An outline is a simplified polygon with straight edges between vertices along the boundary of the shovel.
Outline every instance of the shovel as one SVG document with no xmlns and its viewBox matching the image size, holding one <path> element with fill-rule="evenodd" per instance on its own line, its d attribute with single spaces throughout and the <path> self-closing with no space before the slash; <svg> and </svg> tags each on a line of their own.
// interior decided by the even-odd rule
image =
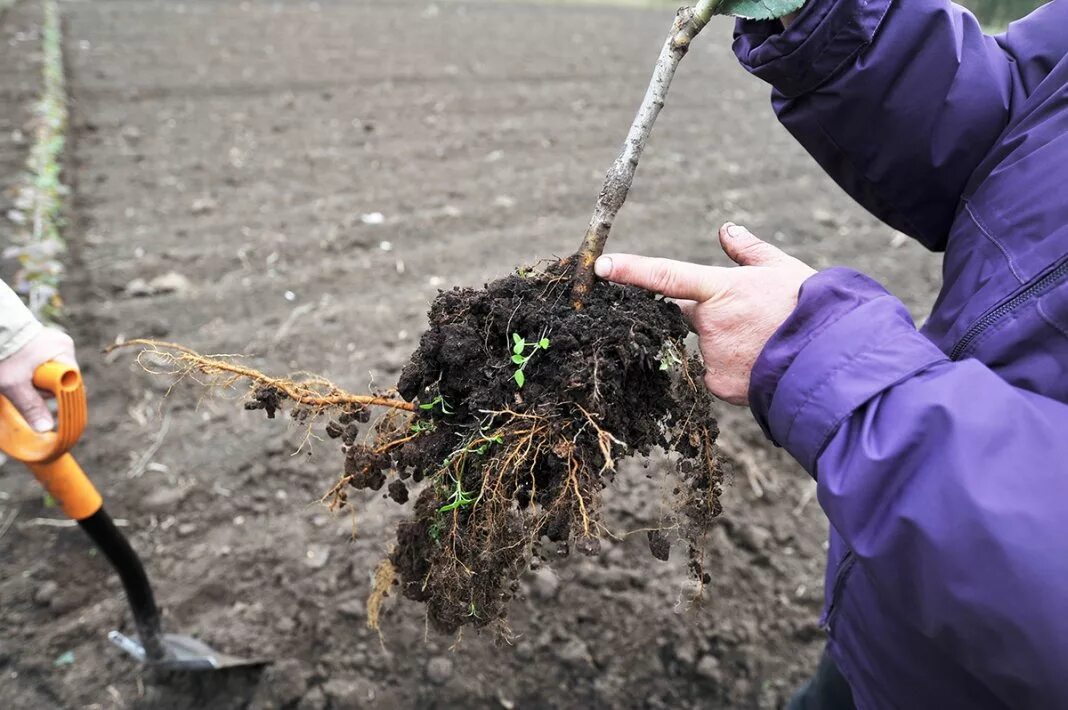
<svg viewBox="0 0 1068 710">
<path fill-rule="evenodd" d="M 27 465 L 40 483 L 61 506 L 65 514 L 76 521 L 106 557 L 120 577 L 137 628 L 137 637 L 129 637 L 112 630 L 107 637 L 119 647 L 147 666 L 164 670 L 210 670 L 267 665 L 268 661 L 244 659 L 218 652 L 189 636 L 162 633 L 159 611 L 142 562 L 103 507 L 103 498 L 69 452 L 81 435 L 87 422 L 87 403 L 81 375 L 75 367 L 57 362 L 50 362 L 38 367 L 32 381 L 37 388 L 55 394 L 58 404 L 56 431 L 43 433 L 34 432 L 10 402 L 0 395 L 0 450 Z"/>
</svg>

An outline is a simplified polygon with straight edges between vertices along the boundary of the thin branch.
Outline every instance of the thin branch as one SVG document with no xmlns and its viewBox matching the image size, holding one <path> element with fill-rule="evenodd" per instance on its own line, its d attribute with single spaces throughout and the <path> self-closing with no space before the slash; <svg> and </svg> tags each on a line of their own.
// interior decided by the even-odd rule
<svg viewBox="0 0 1068 710">
<path fill-rule="evenodd" d="M 691 41 L 705 26 L 716 11 L 722 0 L 700 0 L 695 6 L 679 9 L 655 66 L 651 80 L 620 153 L 607 174 L 581 247 L 576 255 L 577 261 L 571 291 L 572 307 L 580 310 L 595 281 L 594 262 L 602 253 L 614 220 L 629 193 L 638 163 L 658 115 L 664 104 L 669 87 L 679 63 L 688 50 Z"/>
</svg>

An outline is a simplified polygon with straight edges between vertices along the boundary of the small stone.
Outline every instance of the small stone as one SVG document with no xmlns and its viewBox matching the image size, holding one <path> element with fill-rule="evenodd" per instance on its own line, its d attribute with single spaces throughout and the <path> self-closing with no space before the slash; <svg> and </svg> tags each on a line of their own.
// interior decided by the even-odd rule
<svg viewBox="0 0 1068 710">
<path fill-rule="evenodd" d="M 547 567 L 540 567 L 531 574 L 530 582 L 531 592 L 535 597 L 541 600 L 549 600 L 554 599 L 557 595 L 559 590 L 560 584 L 559 578 L 553 570 Z"/>
<path fill-rule="evenodd" d="M 157 487 L 142 500 L 140 506 L 144 511 L 159 513 L 166 513 L 173 512 L 186 495 L 186 491 L 180 488 L 172 487 Z"/>
<path fill-rule="evenodd" d="M 186 537 L 196 532 L 197 528 L 196 524 L 190 523 L 183 523 L 178 525 L 176 531 L 179 537 Z"/>
<path fill-rule="evenodd" d="M 674 647 L 674 656 L 679 662 L 686 666 L 691 666 L 697 661 L 697 651 L 694 645 L 687 641 L 681 641 Z"/>
<path fill-rule="evenodd" d="M 340 614 L 345 617 L 353 619 L 361 619 L 365 617 L 366 613 L 366 609 L 364 601 L 357 597 L 340 603 L 337 608 Z"/>
<path fill-rule="evenodd" d="M 384 223 L 385 219 L 383 214 L 380 212 L 373 212 L 362 214 L 360 218 L 361 222 L 368 225 L 378 225 Z"/>
<path fill-rule="evenodd" d="M 450 658 L 442 656 L 430 658 L 427 664 L 426 669 L 426 673 L 429 680 L 436 684 L 443 684 L 448 681 L 452 674 L 453 670 L 453 664 Z"/>
<path fill-rule="evenodd" d="M 719 661 L 715 656 L 709 655 L 704 655 L 697 664 L 695 670 L 698 675 L 715 683 L 721 683 L 723 679 Z"/>
<path fill-rule="evenodd" d="M 215 210 L 218 205 L 217 201 L 209 196 L 206 196 L 195 199 L 191 205 L 190 210 L 193 215 L 202 215 L 207 214 Z"/>
<path fill-rule="evenodd" d="M 153 293 L 174 293 L 181 294 L 188 293 L 192 288 L 191 283 L 184 275 L 172 271 L 153 278 L 148 285 Z"/>
<path fill-rule="evenodd" d="M 34 592 L 33 599 L 36 604 L 46 607 L 51 604 L 59 590 L 59 586 L 55 581 L 49 580 L 42 583 Z"/>
<path fill-rule="evenodd" d="M 151 295 L 153 292 L 145 279 L 141 278 L 135 278 L 125 285 L 123 290 L 126 295 L 132 297 L 141 297 Z"/>
<path fill-rule="evenodd" d="M 560 659 L 568 663 L 575 664 L 583 664 L 588 663 L 592 660 L 588 649 L 585 643 L 579 639 L 571 639 L 558 648 L 557 655 Z"/>
<path fill-rule="evenodd" d="M 304 565 L 312 569 L 320 569 L 325 566 L 330 556 L 330 549 L 324 545 L 310 545 L 305 554 Z"/>
<path fill-rule="evenodd" d="M 815 222 L 827 226 L 834 226 L 837 221 L 834 214 L 826 209 L 817 208 L 812 211 L 812 217 Z"/>
</svg>

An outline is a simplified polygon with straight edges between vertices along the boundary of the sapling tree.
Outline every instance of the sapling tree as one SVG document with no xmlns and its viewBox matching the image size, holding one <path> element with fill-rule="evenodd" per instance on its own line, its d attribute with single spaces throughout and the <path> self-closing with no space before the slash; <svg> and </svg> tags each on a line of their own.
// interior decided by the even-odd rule
<svg viewBox="0 0 1068 710">
<path fill-rule="evenodd" d="M 657 61 L 647 90 L 619 154 L 607 173 L 581 246 L 576 255 L 571 296 L 574 309 L 581 309 L 594 283 L 594 262 L 602 254 L 613 223 L 630 190 L 638 164 L 655 122 L 663 106 L 677 67 L 688 51 L 691 42 L 704 28 L 714 15 L 732 15 L 748 19 L 762 20 L 779 18 L 795 11 L 803 5 L 804 0 L 700 0 L 692 7 L 684 7 L 678 11 Z"/>
</svg>

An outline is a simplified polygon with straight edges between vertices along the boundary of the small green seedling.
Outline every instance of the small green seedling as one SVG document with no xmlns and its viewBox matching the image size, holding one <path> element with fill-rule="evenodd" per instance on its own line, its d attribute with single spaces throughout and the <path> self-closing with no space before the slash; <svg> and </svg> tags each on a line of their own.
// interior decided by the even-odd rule
<svg viewBox="0 0 1068 710">
<path fill-rule="evenodd" d="M 466 450 L 481 456 L 481 455 L 485 455 L 491 445 L 496 444 L 503 444 L 503 435 L 497 434 L 490 437 L 486 437 L 483 444 L 475 448 Z"/>
<path fill-rule="evenodd" d="M 666 341 L 657 357 L 659 364 L 660 371 L 669 371 L 684 364 L 675 344 L 670 341 Z"/>
<path fill-rule="evenodd" d="M 447 503 L 438 509 L 439 513 L 450 512 L 467 506 L 476 503 L 482 495 L 475 496 L 470 492 L 463 490 L 462 483 L 462 476 L 459 477 L 453 477 L 455 487 L 450 495 Z"/>
<path fill-rule="evenodd" d="M 433 431 L 436 429 L 436 425 L 433 420 L 420 420 L 409 426 L 413 434 L 420 434 Z"/>
<path fill-rule="evenodd" d="M 524 338 L 517 333 L 512 333 L 513 345 L 513 352 L 511 359 L 514 364 L 518 365 L 518 369 L 513 374 L 513 378 L 516 382 L 518 387 L 521 388 L 525 385 L 525 376 L 524 371 L 526 366 L 533 356 L 541 350 L 548 350 L 551 341 L 546 337 L 542 337 L 539 341 L 531 343 L 527 343 Z"/>
<path fill-rule="evenodd" d="M 448 415 L 453 413 L 453 411 L 449 406 L 445 399 L 439 394 L 433 400 L 428 403 L 420 404 L 419 407 L 422 410 L 430 411 L 434 409 L 435 406 L 439 406 L 442 414 Z"/>
</svg>

